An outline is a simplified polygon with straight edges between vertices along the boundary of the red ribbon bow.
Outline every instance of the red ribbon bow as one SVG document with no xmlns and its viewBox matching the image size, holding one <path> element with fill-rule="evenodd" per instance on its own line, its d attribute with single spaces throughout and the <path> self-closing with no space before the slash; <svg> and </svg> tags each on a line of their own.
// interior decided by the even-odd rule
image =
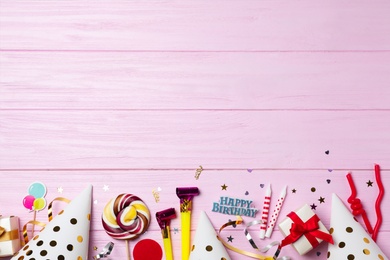
<svg viewBox="0 0 390 260">
<path fill-rule="evenodd" d="M 291 244 L 295 242 L 304 235 L 312 246 L 314 249 L 319 243 L 316 238 L 326 241 L 332 244 L 334 243 L 331 235 L 319 230 L 319 226 L 318 223 L 320 220 L 317 215 L 313 215 L 310 219 L 303 223 L 302 219 L 294 212 L 292 212 L 287 215 L 293 222 L 290 230 L 290 234 L 281 241 L 281 247 Z"/>
</svg>

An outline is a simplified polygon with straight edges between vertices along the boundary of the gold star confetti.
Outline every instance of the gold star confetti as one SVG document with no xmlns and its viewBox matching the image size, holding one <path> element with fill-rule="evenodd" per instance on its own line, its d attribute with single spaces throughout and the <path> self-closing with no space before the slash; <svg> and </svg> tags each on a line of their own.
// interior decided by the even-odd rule
<svg viewBox="0 0 390 260">
<path fill-rule="evenodd" d="M 372 187 L 373 183 L 370 179 L 367 183 L 366 181 L 367 187 Z"/>
<path fill-rule="evenodd" d="M 221 185 L 222 190 L 227 190 L 228 185 L 227 187 L 226 184 L 222 184 L 224 185 Z"/>
<path fill-rule="evenodd" d="M 99 247 L 95 246 L 92 248 L 96 251 L 99 249 L 97 248 Z"/>
<path fill-rule="evenodd" d="M 296 193 L 297 190 L 294 188 L 293 190 L 292 188 L 292 193 Z"/>
<path fill-rule="evenodd" d="M 325 203 L 325 198 L 320 196 L 321 197 L 317 200 L 321 203 L 319 204 L 324 203 Z"/>
</svg>

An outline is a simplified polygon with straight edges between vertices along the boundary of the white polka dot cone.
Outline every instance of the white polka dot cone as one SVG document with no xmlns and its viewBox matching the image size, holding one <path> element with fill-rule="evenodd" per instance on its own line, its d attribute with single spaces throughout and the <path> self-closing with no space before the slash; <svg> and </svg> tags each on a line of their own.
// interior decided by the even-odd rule
<svg viewBox="0 0 390 260">
<path fill-rule="evenodd" d="M 225 248 L 222 243 L 218 240 L 217 235 L 214 228 L 209 219 L 204 211 L 201 211 L 199 220 L 194 240 L 192 244 L 190 255 L 190 260 L 206 260 L 204 259 L 213 260 L 231 260 Z"/>
<path fill-rule="evenodd" d="M 54 217 L 51 222 L 48 223 L 43 230 L 34 236 L 11 260 L 41 260 L 45 259 L 56 260 L 63 260 L 67 259 L 78 260 L 84 260 L 88 259 L 89 236 L 90 222 L 92 186 L 90 184 L 80 195 L 75 198 L 66 206 L 64 208 L 63 212 Z"/>
<path fill-rule="evenodd" d="M 332 198 L 332 203 L 330 229 L 334 241 L 334 245 L 329 244 L 328 248 L 327 259 L 339 260 L 343 259 L 350 260 L 365 260 L 388 259 L 378 246 L 372 239 L 370 235 L 368 234 L 360 223 L 356 221 L 354 217 L 349 210 L 343 203 L 337 195 L 333 193 Z"/>
</svg>

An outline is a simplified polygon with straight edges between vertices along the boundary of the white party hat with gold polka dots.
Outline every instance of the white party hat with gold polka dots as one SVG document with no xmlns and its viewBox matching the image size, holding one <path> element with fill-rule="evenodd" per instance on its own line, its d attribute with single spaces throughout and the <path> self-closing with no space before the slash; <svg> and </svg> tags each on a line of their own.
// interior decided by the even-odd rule
<svg viewBox="0 0 390 260">
<path fill-rule="evenodd" d="M 381 260 L 388 259 L 371 237 L 364 229 L 360 223 L 356 221 L 354 217 L 336 194 L 332 194 L 332 210 L 331 214 L 330 231 L 334 241 L 334 245 L 329 244 L 328 249 L 328 259 L 338 260 L 342 259 L 351 260 Z"/>
<path fill-rule="evenodd" d="M 84 191 L 75 198 L 56 216 L 15 255 L 11 260 L 44 260 L 48 259 L 53 260 L 63 260 L 67 259 L 74 260 L 84 260 L 88 259 L 89 236 L 91 207 L 92 185 L 89 185 Z"/>
<path fill-rule="evenodd" d="M 213 260 L 231 260 L 225 248 L 222 243 L 218 240 L 217 235 L 214 228 L 209 219 L 204 211 L 202 211 L 199 220 L 195 235 L 194 242 L 191 249 L 190 256 L 189 260 L 206 260 L 204 259 Z"/>
</svg>

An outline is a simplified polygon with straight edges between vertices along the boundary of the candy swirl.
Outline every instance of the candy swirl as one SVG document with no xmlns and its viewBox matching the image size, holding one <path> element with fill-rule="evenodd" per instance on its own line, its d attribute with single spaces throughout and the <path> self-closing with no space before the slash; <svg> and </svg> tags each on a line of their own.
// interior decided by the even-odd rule
<svg viewBox="0 0 390 260">
<path fill-rule="evenodd" d="M 150 221 L 150 213 L 148 208 L 144 202 L 138 197 L 134 195 L 130 194 L 120 194 L 115 198 L 110 200 L 105 207 L 102 216 L 102 223 L 105 230 L 112 238 L 123 240 L 128 240 L 135 239 L 146 231 L 149 225 Z"/>
</svg>

